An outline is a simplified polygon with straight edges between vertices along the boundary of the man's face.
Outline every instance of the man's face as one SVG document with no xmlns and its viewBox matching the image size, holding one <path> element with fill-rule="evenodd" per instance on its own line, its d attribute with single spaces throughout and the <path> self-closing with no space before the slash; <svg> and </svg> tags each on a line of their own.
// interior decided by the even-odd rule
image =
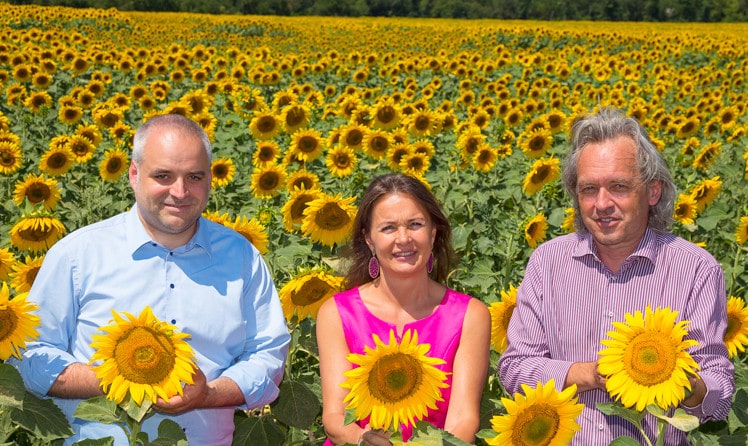
<svg viewBox="0 0 748 446">
<path fill-rule="evenodd" d="M 210 190 L 211 174 L 208 158 L 200 140 L 185 133 L 164 128 L 154 128 L 147 137 L 143 159 L 140 165 L 131 164 L 129 172 L 130 183 L 135 193 L 139 215 L 147 231 L 154 240 L 170 248 L 186 244 L 195 232 L 197 220 L 207 204 Z"/>
<path fill-rule="evenodd" d="M 602 255 L 613 253 L 628 255 L 635 250 L 643 236 L 648 223 L 649 208 L 659 201 L 661 193 L 661 182 L 653 182 L 647 185 L 643 183 L 638 171 L 636 159 L 636 147 L 633 139 L 624 136 L 611 140 L 589 144 L 583 148 L 578 161 L 578 172 L 577 193 L 582 219 Z"/>
</svg>

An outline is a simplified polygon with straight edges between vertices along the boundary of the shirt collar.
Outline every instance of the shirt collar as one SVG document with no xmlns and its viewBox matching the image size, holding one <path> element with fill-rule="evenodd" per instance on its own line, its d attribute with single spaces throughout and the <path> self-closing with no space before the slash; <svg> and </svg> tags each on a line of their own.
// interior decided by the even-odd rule
<svg viewBox="0 0 748 446">
<path fill-rule="evenodd" d="M 156 244 L 147 232 L 138 214 L 137 203 L 125 214 L 125 225 L 127 236 L 127 244 L 130 252 L 134 253 L 145 245 L 149 245 Z M 186 245 L 180 246 L 173 251 L 178 252 L 187 252 L 197 247 L 203 249 L 208 255 L 212 254 L 210 247 L 210 235 L 207 222 L 202 216 L 198 219 L 196 232 Z"/>
<path fill-rule="evenodd" d="M 657 233 L 647 226 L 643 237 L 639 244 L 633 253 L 628 256 L 625 263 L 632 261 L 638 258 L 646 259 L 653 263 L 656 263 L 657 253 L 657 248 L 658 240 Z M 578 243 L 572 254 L 574 258 L 590 255 L 599 261 L 598 251 L 591 234 L 588 232 L 583 234 L 577 233 L 578 237 Z"/>
</svg>

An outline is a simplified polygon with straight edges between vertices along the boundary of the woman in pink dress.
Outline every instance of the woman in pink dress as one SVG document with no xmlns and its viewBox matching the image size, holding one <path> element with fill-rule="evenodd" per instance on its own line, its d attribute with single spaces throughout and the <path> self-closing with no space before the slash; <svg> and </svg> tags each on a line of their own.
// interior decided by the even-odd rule
<svg viewBox="0 0 748 446">
<path fill-rule="evenodd" d="M 399 343 L 406 330 L 417 331 L 419 344 L 430 344 L 428 356 L 442 358 L 446 363 L 435 367 L 447 372 L 447 387 L 441 390 L 443 401 L 437 403 L 436 411 L 430 408 L 424 420 L 472 444 L 479 426 L 479 405 L 488 370 L 490 335 L 490 317 L 486 305 L 478 300 L 450 289 L 443 284 L 452 269 L 455 255 L 451 243 L 451 229 L 434 196 L 419 180 L 402 174 L 387 174 L 377 178 L 370 184 L 360 202 L 352 237 L 351 265 L 347 275 L 349 289 L 326 302 L 319 311 L 316 322 L 322 387 L 323 423 L 327 436 L 326 445 L 354 444 L 389 445 L 389 433 L 370 429 L 365 420 L 345 425 L 346 397 L 348 390 L 339 385 L 347 379 L 343 374 L 353 366 L 345 357 L 350 353 L 364 354 L 364 346 L 375 347 L 372 334 L 377 334 L 383 342 L 388 343 L 393 329 Z M 412 426 L 403 425 L 399 428 L 405 441 L 411 436 Z"/>
</svg>

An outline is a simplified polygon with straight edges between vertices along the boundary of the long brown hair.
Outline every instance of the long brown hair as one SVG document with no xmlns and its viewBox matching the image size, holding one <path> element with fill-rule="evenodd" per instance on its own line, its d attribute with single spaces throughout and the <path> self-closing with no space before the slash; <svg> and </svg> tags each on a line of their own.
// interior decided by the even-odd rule
<svg viewBox="0 0 748 446">
<path fill-rule="evenodd" d="M 373 280 L 368 274 L 368 264 L 372 255 L 364 236 L 370 232 L 373 208 L 381 197 L 395 193 L 402 193 L 410 195 L 422 205 L 430 217 L 431 223 L 436 229 L 436 233 L 433 247 L 434 267 L 430 275 L 437 282 L 444 283 L 452 269 L 456 258 L 451 241 L 451 225 L 443 213 L 435 197 L 423 183 L 417 179 L 404 174 L 394 173 L 383 175 L 376 178 L 369 184 L 359 204 L 349 248 L 350 265 L 347 275 L 348 287 L 359 286 Z"/>
</svg>

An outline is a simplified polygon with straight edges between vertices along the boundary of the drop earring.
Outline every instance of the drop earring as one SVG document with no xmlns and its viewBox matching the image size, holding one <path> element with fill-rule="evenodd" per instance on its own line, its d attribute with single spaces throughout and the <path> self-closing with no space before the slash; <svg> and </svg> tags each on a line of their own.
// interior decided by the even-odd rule
<svg viewBox="0 0 748 446">
<path fill-rule="evenodd" d="M 429 274 L 433 271 L 434 263 L 434 257 L 433 252 L 431 252 L 427 264 L 427 271 Z"/>
<path fill-rule="evenodd" d="M 378 277 L 380 272 L 379 263 L 374 252 L 372 250 L 372 256 L 369 261 L 368 266 L 368 272 L 371 278 L 374 279 Z"/>
</svg>

